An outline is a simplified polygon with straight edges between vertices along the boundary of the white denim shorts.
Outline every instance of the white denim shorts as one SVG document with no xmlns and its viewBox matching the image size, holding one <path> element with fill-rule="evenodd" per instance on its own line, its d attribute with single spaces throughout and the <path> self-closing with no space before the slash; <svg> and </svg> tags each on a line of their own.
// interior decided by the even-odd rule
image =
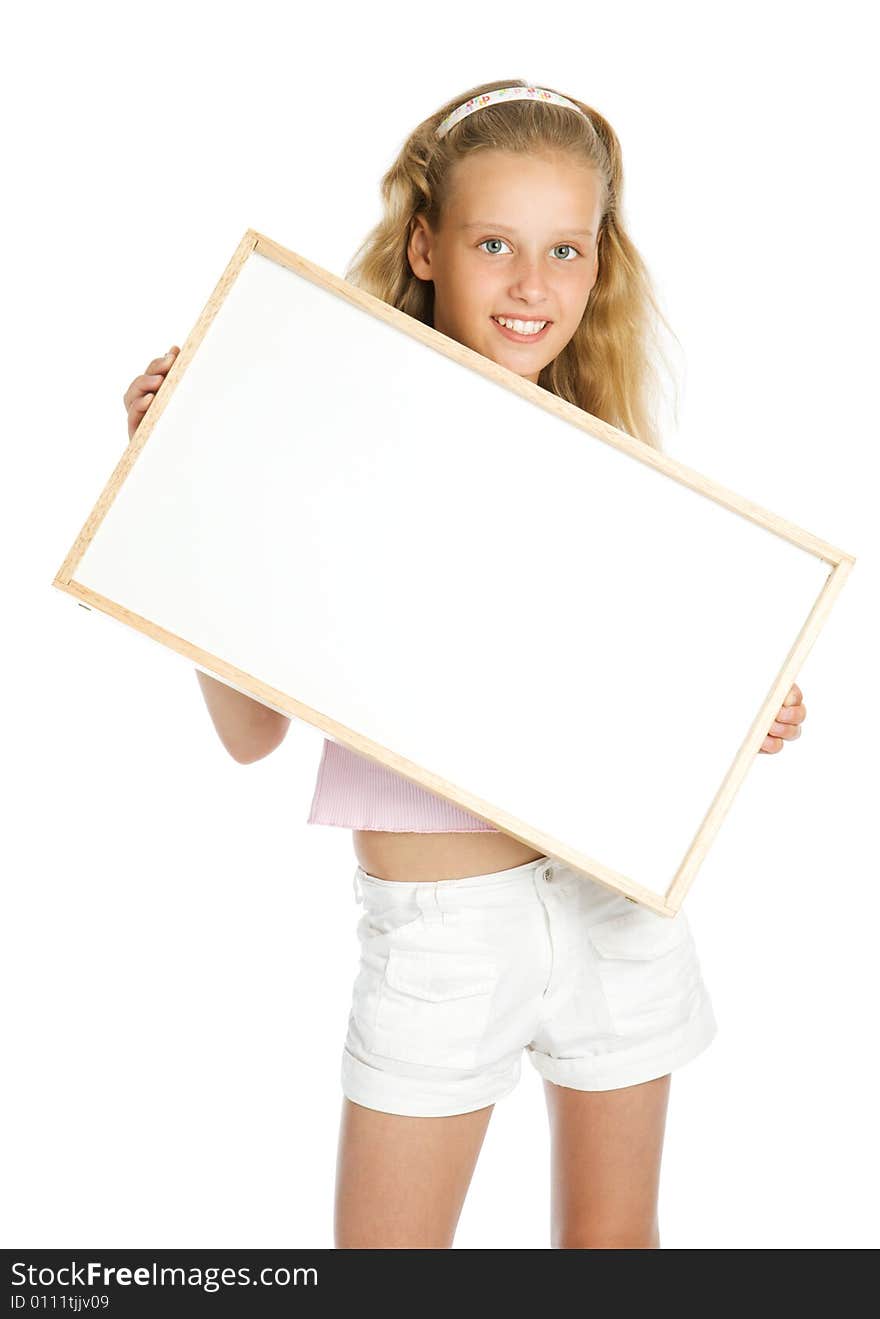
<svg viewBox="0 0 880 1319">
<path fill-rule="evenodd" d="M 684 1065 L 705 1049 L 718 1031 L 685 912 L 666 918 L 547 856 L 514 868 L 466 878 L 431 882 L 387 881 L 369 875 L 358 865 L 354 877 L 355 898 L 365 904 L 357 929 L 361 963 L 354 985 L 341 1071 L 343 1094 L 362 1106 L 400 1115 L 447 1116 L 481 1109 L 510 1093 L 519 1081 L 523 1049 L 541 1076 L 561 1086 L 590 1091 L 616 1089 L 656 1078 Z"/>
</svg>

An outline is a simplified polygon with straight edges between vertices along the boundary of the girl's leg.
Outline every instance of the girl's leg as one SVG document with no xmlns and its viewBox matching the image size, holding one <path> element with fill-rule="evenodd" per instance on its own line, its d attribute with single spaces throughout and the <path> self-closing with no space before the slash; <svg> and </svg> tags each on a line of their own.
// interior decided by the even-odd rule
<svg viewBox="0 0 880 1319">
<path fill-rule="evenodd" d="M 364 1107 L 344 1097 L 338 1146 L 334 1234 L 336 1248 L 450 1248 L 467 1191 L 494 1105 L 459 1115 L 440 1117 L 415 1117 L 392 1114 Z"/>
<path fill-rule="evenodd" d="M 671 1074 L 650 1081 L 613 1090 L 583 1091 L 544 1082 L 551 1134 L 551 1246 L 563 1248 L 656 1248 L 660 1246 L 657 1208 L 660 1168 Z"/>
</svg>

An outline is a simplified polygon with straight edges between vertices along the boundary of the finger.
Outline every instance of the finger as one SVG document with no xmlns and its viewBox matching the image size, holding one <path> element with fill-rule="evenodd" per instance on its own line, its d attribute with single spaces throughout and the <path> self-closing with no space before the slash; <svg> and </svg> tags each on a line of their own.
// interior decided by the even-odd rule
<svg viewBox="0 0 880 1319">
<path fill-rule="evenodd" d="M 784 706 L 779 712 L 776 717 L 776 721 L 780 722 L 796 724 L 802 723 L 806 716 L 806 709 L 805 705 L 801 704 L 800 705 Z"/>
<path fill-rule="evenodd" d="M 801 736 L 802 730 L 799 724 L 785 724 L 775 720 L 768 735 L 777 738 L 782 738 L 788 740 L 793 740 Z"/>
<path fill-rule="evenodd" d="M 146 374 L 152 374 L 158 371 L 167 372 L 180 349 L 173 345 L 164 356 L 153 359 L 146 369 Z"/>
<path fill-rule="evenodd" d="M 147 410 L 148 410 L 153 397 L 151 394 L 143 398 L 136 401 L 128 411 L 127 420 L 128 424 L 129 440 L 131 440 L 139 427 Z"/>
<path fill-rule="evenodd" d="M 147 394 L 135 400 L 128 410 L 128 418 L 130 426 L 137 426 L 145 413 L 148 409 L 154 397 L 154 394 Z"/>
<path fill-rule="evenodd" d="M 127 409 L 136 396 L 161 383 L 180 351 L 176 344 L 172 346 L 164 357 L 156 358 L 149 364 L 145 373 L 135 378 L 123 396 L 124 405 Z"/>
<path fill-rule="evenodd" d="M 154 393 L 165 378 L 163 373 L 158 373 L 136 377 L 122 398 L 127 409 L 133 402 L 147 392 Z"/>
<path fill-rule="evenodd" d="M 802 700 L 802 693 L 797 684 L 793 684 L 783 703 L 783 706 L 790 706 L 799 704 Z"/>
<path fill-rule="evenodd" d="M 781 751 L 784 744 L 783 739 L 772 737 L 768 735 L 759 749 L 761 753 L 773 754 Z"/>
</svg>

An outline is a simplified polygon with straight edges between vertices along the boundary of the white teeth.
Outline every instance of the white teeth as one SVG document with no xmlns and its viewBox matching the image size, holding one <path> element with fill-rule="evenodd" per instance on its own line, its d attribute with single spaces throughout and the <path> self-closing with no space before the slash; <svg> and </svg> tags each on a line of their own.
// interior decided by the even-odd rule
<svg viewBox="0 0 880 1319">
<path fill-rule="evenodd" d="M 496 322 L 521 334 L 534 334 L 540 332 L 548 322 L 545 321 L 531 321 L 525 322 L 518 320 L 512 320 L 502 317 L 493 317 Z"/>
</svg>

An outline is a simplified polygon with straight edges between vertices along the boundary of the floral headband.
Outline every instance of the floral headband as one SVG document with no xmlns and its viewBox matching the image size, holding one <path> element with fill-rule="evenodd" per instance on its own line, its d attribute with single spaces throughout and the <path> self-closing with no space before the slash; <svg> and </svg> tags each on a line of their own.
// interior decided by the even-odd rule
<svg viewBox="0 0 880 1319">
<path fill-rule="evenodd" d="M 570 100 L 552 91 L 536 87 L 511 86 L 487 92 L 469 100 L 455 109 L 441 122 L 436 131 L 436 138 L 442 139 L 454 125 L 477 110 L 496 102 L 529 99 L 546 101 L 573 109 L 587 119 L 583 111 Z"/>
</svg>

